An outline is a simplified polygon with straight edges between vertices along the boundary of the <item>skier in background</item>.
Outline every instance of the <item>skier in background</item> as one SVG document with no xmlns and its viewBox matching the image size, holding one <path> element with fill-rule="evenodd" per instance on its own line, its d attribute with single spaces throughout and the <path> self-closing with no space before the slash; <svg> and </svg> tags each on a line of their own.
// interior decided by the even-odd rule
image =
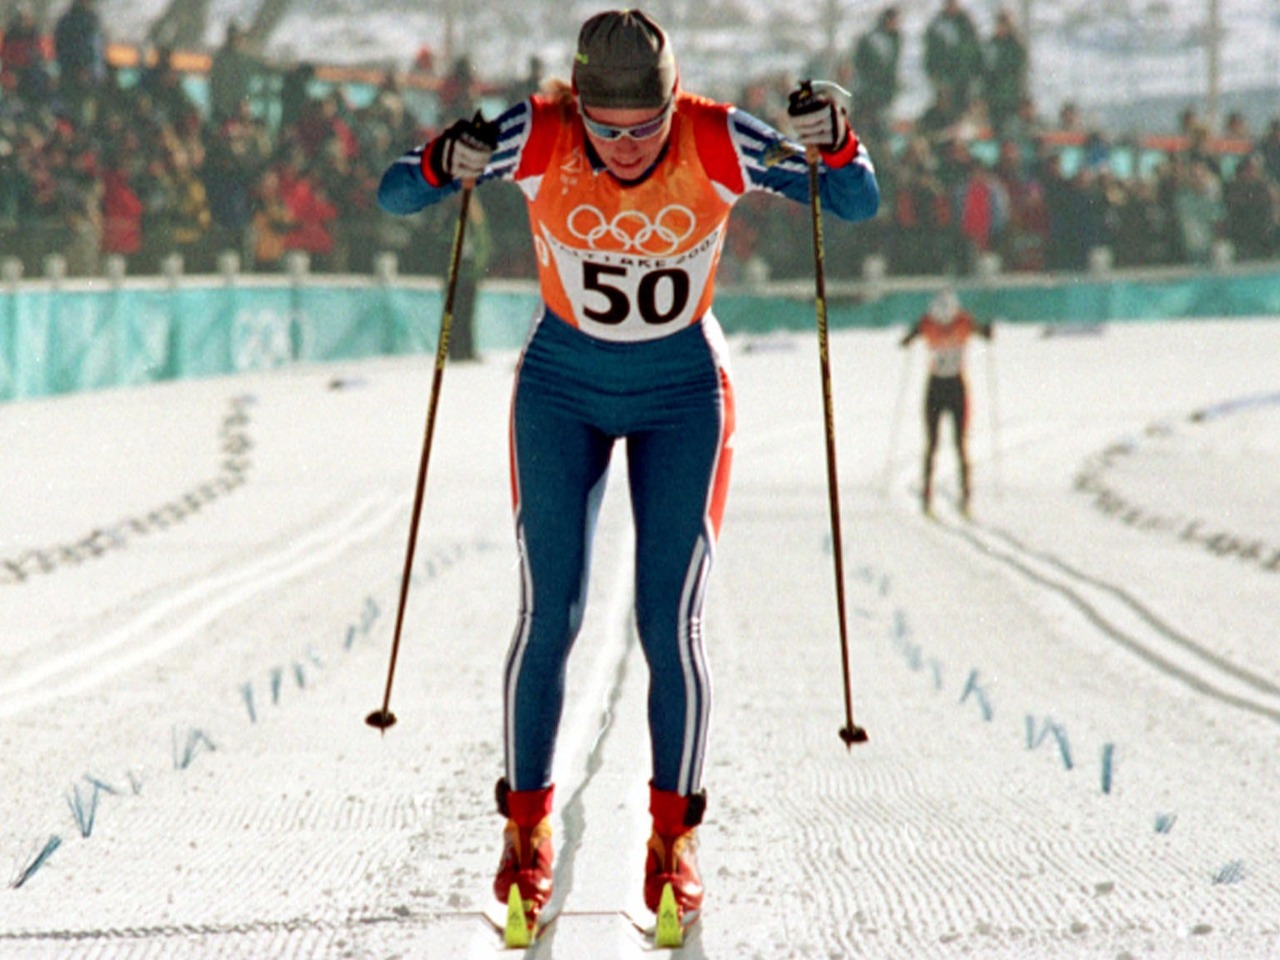
<svg viewBox="0 0 1280 960">
<path fill-rule="evenodd" d="M 935 296 L 926 313 L 920 317 L 900 341 L 900 346 L 906 348 L 918 337 L 922 337 L 929 351 L 929 369 L 924 408 L 926 439 L 923 469 L 922 506 L 926 515 L 932 515 L 932 476 L 941 420 L 944 414 L 950 415 L 957 454 L 961 488 L 961 511 L 967 518 L 970 504 L 970 471 L 966 449 L 968 402 L 964 360 L 967 341 L 976 332 L 991 341 L 993 330 L 991 323 L 978 323 L 972 315 L 961 307 L 955 293 L 944 289 Z"/>
<path fill-rule="evenodd" d="M 552 896 L 552 760 L 562 709 L 567 658 L 582 622 L 593 530 L 615 441 L 625 440 L 636 539 L 634 614 L 649 668 L 650 806 L 653 822 L 644 876 L 645 903 L 656 912 L 664 886 L 671 886 L 681 913 L 697 912 L 704 894 L 695 858 L 695 832 L 707 803 L 702 781 L 711 694 L 703 643 L 702 606 L 729 480 L 735 407 L 723 336 L 711 309 L 715 276 L 731 206 L 748 192 L 763 191 L 808 203 L 807 145 L 818 150 L 822 204 L 844 219 L 874 216 L 879 198 L 873 167 L 841 107 L 819 92 L 800 89 L 791 96 L 791 120 L 798 143 L 741 110 L 681 91 L 670 41 L 657 22 L 635 9 L 596 14 L 581 27 L 570 84 L 555 80 L 493 121 L 464 118 L 396 161 L 383 175 L 378 201 L 392 213 L 409 214 L 458 192 L 463 181 L 513 180 L 522 188 L 528 206 L 543 298 L 516 372 L 510 430 L 514 513 L 523 587 L 518 620 L 504 670 L 505 775 L 497 784 L 498 808 L 507 819 L 494 892 L 503 903 L 516 884 L 530 922 Z"/>
</svg>

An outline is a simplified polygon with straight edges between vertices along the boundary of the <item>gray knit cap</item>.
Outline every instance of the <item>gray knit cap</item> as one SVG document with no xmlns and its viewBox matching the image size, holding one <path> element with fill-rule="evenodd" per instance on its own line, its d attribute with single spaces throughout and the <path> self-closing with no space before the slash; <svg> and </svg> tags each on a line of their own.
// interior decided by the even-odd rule
<svg viewBox="0 0 1280 960">
<path fill-rule="evenodd" d="M 668 38 L 660 26 L 640 10 L 620 10 L 597 14 L 585 22 L 580 32 L 573 67 L 573 82 L 583 105 L 610 108 L 660 108 L 668 102 L 676 82 L 676 65 Z"/>
</svg>

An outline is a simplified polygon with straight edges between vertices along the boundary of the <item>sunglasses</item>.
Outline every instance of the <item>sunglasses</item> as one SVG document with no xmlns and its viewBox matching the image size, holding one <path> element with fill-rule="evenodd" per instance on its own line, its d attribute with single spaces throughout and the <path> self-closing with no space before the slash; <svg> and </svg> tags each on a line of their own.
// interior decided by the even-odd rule
<svg viewBox="0 0 1280 960">
<path fill-rule="evenodd" d="M 668 100 L 666 105 L 657 117 L 639 124 L 624 127 L 605 124 L 587 117 L 579 100 L 579 113 L 586 129 L 594 136 L 603 141 L 611 142 L 626 137 L 639 141 L 650 139 L 660 133 L 674 109 L 674 98 Z"/>
</svg>

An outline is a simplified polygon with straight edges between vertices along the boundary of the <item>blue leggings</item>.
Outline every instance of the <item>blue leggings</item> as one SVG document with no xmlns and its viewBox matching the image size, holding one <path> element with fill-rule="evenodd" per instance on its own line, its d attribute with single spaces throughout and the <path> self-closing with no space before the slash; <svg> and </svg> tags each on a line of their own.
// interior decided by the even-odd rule
<svg viewBox="0 0 1280 960">
<path fill-rule="evenodd" d="M 626 439 L 631 504 L 636 533 L 635 609 L 637 629 L 650 674 L 648 705 L 654 787 L 687 795 L 700 789 L 710 703 L 710 681 L 703 648 L 702 607 L 730 471 L 733 401 L 719 326 L 712 317 L 660 339 L 629 344 L 593 339 L 548 312 L 540 320 L 522 355 L 515 383 L 511 431 L 512 479 L 522 578 L 520 611 L 504 674 L 506 777 L 514 790 L 536 789 L 550 784 L 555 741 L 563 707 L 567 659 L 581 625 L 586 600 L 592 538 L 615 440 Z"/>
</svg>

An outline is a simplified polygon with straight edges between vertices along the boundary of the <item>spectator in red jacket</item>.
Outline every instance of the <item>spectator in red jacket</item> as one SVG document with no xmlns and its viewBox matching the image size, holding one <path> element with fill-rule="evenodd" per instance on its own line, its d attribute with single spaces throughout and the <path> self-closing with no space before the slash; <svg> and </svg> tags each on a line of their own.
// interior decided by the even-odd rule
<svg viewBox="0 0 1280 960">
<path fill-rule="evenodd" d="M 319 269 L 327 268 L 327 260 L 333 249 L 332 221 L 337 217 L 337 209 L 328 199 L 319 181 L 293 161 L 287 161 L 280 169 L 280 190 L 282 200 L 295 227 L 285 236 L 285 250 L 306 252 Z"/>
<path fill-rule="evenodd" d="M 955 196 L 958 226 L 961 242 L 960 260 L 966 272 L 973 272 L 981 256 L 995 251 L 1000 242 L 1009 218 L 1009 197 L 1000 181 L 985 164 L 971 157 L 968 162 L 968 174 L 962 180 Z"/>
<path fill-rule="evenodd" d="M 106 254 L 119 254 L 128 257 L 138 253 L 142 245 L 142 227 L 143 205 L 131 182 L 130 160 L 122 155 L 114 158 L 108 165 L 103 176 L 103 188 L 102 207 L 103 221 L 101 250 Z"/>
</svg>

